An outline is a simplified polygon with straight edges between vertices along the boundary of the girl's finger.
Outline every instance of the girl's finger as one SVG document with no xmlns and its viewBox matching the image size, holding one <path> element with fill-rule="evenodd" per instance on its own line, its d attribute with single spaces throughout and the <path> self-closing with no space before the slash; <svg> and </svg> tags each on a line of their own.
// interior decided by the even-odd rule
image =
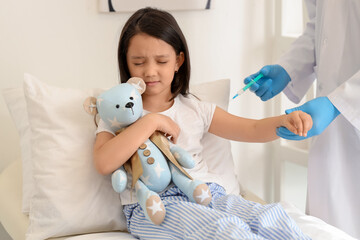
<svg viewBox="0 0 360 240">
<path fill-rule="evenodd" d="M 294 125 L 292 120 L 290 116 L 288 115 L 287 114 L 287 118 L 284 124 L 284 128 L 285 127 L 290 131 L 297 135 L 298 135 L 298 132 L 296 126 Z"/>
<path fill-rule="evenodd" d="M 310 115 L 304 112 L 302 112 L 301 116 L 303 123 L 304 128 L 303 132 L 304 130 L 304 134 L 305 138 L 307 136 L 307 132 L 311 129 L 313 124 L 312 119 Z"/>
<path fill-rule="evenodd" d="M 299 136 L 303 136 L 303 123 L 299 113 L 299 111 L 294 111 L 296 112 L 291 113 L 294 126 L 297 128 L 297 133 Z"/>
<path fill-rule="evenodd" d="M 296 127 L 293 125 L 289 123 L 290 124 L 287 124 L 286 128 L 290 131 L 297 135 L 298 135 L 298 131 Z"/>
</svg>

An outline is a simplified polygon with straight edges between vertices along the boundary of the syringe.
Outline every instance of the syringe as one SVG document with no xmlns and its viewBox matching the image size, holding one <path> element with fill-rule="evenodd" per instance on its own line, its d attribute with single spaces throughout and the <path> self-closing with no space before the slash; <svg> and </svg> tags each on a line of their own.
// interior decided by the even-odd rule
<svg viewBox="0 0 360 240">
<path fill-rule="evenodd" d="M 246 85 L 246 86 L 239 90 L 236 94 L 232 99 L 234 99 L 238 96 L 242 95 L 245 91 L 255 83 L 262 77 L 263 77 L 263 74 L 260 73 L 256 78 L 252 79 L 253 80 Z"/>
</svg>

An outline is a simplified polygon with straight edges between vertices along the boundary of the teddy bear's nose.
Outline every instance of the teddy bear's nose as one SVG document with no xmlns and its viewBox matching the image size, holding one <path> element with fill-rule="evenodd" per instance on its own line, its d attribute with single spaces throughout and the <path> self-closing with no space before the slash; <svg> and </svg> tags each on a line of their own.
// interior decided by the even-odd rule
<svg viewBox="0 0 360 240">
<path fill-rule="evenodd" d="M 124 106 L 127 108 L 131 108 L 135 105 L 134 104 L 133 102 L 129 102 Z"/>
</svg>

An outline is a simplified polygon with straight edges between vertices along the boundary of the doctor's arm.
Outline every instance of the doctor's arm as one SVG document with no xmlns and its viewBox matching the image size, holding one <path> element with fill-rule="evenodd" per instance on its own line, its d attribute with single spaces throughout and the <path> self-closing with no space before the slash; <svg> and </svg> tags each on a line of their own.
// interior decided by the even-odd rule
<svg viewBox="0 0 360 240">
<path fill-rule="evenodd" d="M 360 92 L 360 69 L 346 81 L 339 86 L 326 97 L 319 97 L 309 101 L 298 107 L 286 110 L 287 114 L 296 110 L 300 110 L 310 114 L 313 120 L 313 126 L 306 138 L 321 134 L 336 117 L 340 114 L 352 124 L 356 128 L 360 130 L 360 111 L 358 110 L 360 105 L 360 97 L 358 93 Z M 283 138 L 293 140 L 303 140 L 305 137 L 295 135 L 290 131 L 282 127 L 277 130 L 277 135 Z"/>
</svg>

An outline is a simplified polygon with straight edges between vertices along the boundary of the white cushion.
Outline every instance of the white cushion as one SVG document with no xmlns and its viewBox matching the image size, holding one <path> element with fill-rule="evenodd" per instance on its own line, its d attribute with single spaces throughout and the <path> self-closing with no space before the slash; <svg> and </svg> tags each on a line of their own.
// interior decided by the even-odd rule
<svg viewBox="0 0 360 240">
<path fill-rule="evenodd" d="M 19 131 L 22 154 L 23 168 L 23 211 L 27 211 L 31 201 L 30 224 L 27 238 L 32 239 L 43 238 L 100 231 L 116 230 L 126 230 L 125 220 L 118 196 L 112 189 L 109 178 L 101 176 L 95 171 L 92 161 L 92 149 L 95 136 L 95 127 L 91 116 L 85 113 L 82 107 L 84 99 L 89 96 L 96 96 L 103 90 L 97 89 L 82 90 L 72 89 L 66 89 L 50 86 L 25 73 L 24 90 L 20 88 L 7 90 L 3 93 L 11 114 Z M 221 174 L 225 181 L 224 186 L 228 193 L 239 193 L 239 185 L 235 175 L 230 169 L 234 169 L 229 141 L 207 133 L 202 140 L 204 147 L 204 157 L 207 161 L 211 172 Z M 223 109 L 227 109 L 229 98 L 229 79 L 191 85 L 189 90 L 202 100 L 213 102 Z M 31 192 L 35 192 L 35 197 L 31 200 Z"/>
<path fill-rule="evenodd" d="M 30 129 L 26 107 L 26 103 L 23 88 L 12 88 L 3 90 L 3 96 L 8 107 L 10 113 L 17 129 L 20 139 L 20 145 L 22 162 L 23 168 L 27 171 L 22 171 L 23 192 L 22 193 L 22 212 L 28 214 L 30 206 L 30 201 L 32 194 L 34 190 L 34 186 L 32 173 L 31 156 L 30 138 L 31 134 Z"/>
<path fill-rule="evenodd" d="M 216 136 L 210 133 L 205 133 L 203 138 L 201 141 L 204 148 L 203 153 L 203 157 L 206 161 L 208 166 L 209 172 L 220 175 L 221 177 L 222 185 L 228 194 L 240 194 L 240 187 L 239 182 L 234 172 L 235 167 L 234 166 L 233 157 L 231 151 L 231 146 L 230 141 Z M 215 103 L 219 107 L 227 111 L 230 97 L 230 79 L 222 79 L 214 81 L 196 84 L 190 86 L 190 91 L 195 95 L 202 100 Z"/>
<path fill-rule="evenodd" d="M 21 160 L 12 161 L 1 173 L 0 176 L 0 221 L 10 236 L 14 239 L 24 239 L 27 228 L 29 224 L 28 217 L 22 213 L 21 208 L 22 196 L 21 187 L 22 183 L 21 170 Z M 0 239 L 2 235 L 0 230 Z"/>
<path fill-rule="evenodd" d="M 82 106 L 85 98 L 89 96 L 96 96 L 101 90 L 82 90 L 57 88 L 49 86 L 26 73 L 24 84 L 24 90 L 31 132 L 31 149 L 35 190 L 30 205 L 30 224 L 26 238 L 30 240 L 44 239 L 52 237 L 84 233 L 117 230 L 126 230 L 126 224 L 118 194 L 113 191 L 109 177 L 98 174 L 94 167 L 92 156 L 92 152 L 95 136 L 95 126 L 91 116 L 84 111 Z"/>
</svg>

